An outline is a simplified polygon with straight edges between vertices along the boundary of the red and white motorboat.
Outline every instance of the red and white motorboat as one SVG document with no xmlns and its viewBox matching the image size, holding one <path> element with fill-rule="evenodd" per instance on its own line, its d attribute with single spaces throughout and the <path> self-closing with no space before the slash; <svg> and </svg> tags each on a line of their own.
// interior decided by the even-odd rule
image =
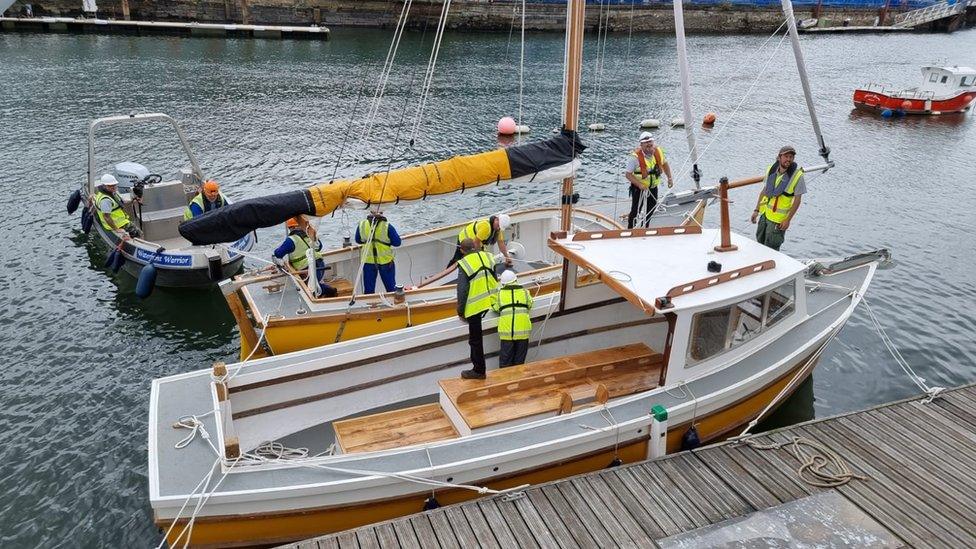
<svg viewBox="0 0 976 549">
<path fill-rule="evenodd" d="M 855 90 L 853 100 L 856 107 L 897 114 L 940 114 L 962 112 L 968 110 L 976 100 L 976 70 L 966 67 L 953 66 L 949 67 L 926 66 L 921 69 L 923 81 L 920 86 L 902 90 L 893 90 L 878 84 L 869 84 L 863 88 Z"/>
</svg>

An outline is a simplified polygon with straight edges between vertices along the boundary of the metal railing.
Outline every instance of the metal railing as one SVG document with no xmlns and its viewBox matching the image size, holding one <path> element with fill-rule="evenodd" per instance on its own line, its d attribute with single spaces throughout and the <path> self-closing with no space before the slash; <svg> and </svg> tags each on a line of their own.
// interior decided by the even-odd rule
<svg viewBox="0 0 976 549">
<path fill-rule="evenodd" d="M 945 1 L 925 7 L 896 15 L 894 26 L 901 27 L 913 27 L 962 13 L 966 9 L 968 5 L 976 5 L 976 0 L 957 0 L 952 3 Z"/>
</svg>

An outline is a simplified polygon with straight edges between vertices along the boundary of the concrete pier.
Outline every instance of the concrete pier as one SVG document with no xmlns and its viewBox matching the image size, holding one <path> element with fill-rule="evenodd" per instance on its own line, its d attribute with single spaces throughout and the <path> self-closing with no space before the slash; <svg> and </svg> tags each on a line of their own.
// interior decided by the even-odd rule
<svg viewBox="0 0 976 549">
<path fill-rule="evenodd" d="M 134 21 L 103 19 L 80 19 L 60 17 L 10 18 L 0 16 L 0 30 L 7 32 L 39 32 L 97 34 L 156 35 L 171 35 L 201 37 L 234 37 L 282 39 L 329 40 L 330 32 L 327 27 L 226 24 L 143 21 Z"/>
</svg>

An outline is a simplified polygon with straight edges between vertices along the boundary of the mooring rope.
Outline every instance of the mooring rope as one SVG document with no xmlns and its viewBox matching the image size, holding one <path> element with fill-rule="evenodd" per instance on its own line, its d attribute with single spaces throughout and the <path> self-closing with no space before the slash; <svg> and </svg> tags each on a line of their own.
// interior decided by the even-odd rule
<svg viewBox="0 0 976 549">
<path fill-rule="evenodd" d="M 764 445 L 752 440 L 746 441 L 750 447 L 760 451 L 768 451 L 788 447 L 800 464 L 795 471 L 801 480 L 809 485 L 826 488 L 838 487 L 849 483 L 852 479 L 867 480 L 866 476 L 854 473 L 847 465 L 841 456 L 828 447 L 818 442 L 802 437 L 792 437 L 789 441 Z M 804 447 L 811 449 L 809 454 L 805 451 Z"/>
</svg>

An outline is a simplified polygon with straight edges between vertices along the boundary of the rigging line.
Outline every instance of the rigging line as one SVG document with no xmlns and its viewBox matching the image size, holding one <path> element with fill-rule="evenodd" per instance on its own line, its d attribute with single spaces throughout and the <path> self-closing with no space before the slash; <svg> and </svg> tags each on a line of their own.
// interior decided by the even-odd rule
<svg viewBox="0 0 976 549">
<path fill-rule="evenodd" d="M 627 66 L 629 66 L 629 62 L 631 55 L 631 50 L 634 18 L 635 14 L 635 10 L 636 0 L 632 0 L 631 4 L 630 19 L 629 29 L 628 36 L 627 61 L 628 61 Z"/>
<path fill-rule="evenodd" d="M 603 63 L 605 56 L 606 40 L 607 30 L 604 25 L 604 8 L 605 4 L 604 0 L 600 0 L 600 6 L 598 14 L 598 23 L 597 48 L 594 71 L 596 78 L 596 107 L 594 115 L 598 120 L 601 115 L 601 99 L 602 89 Z M 607 8 L 607 26 L 609 17 L 609 11 Z"/>
<path fill-rule="evenodd" d="M 360 141 L 365 142 L 369 137 L 375 118 L 378 113 L 381 102 L 398 50 L 405 28 L 409 10 L 412 5 L 412 0 L 406 0 L 403 5 L 394 35 L 390 45 L 385 63 L 376 87 L 370 108 Z"/>
<path fill-rule="evenodd" d="M 510 25 L 510 29 L 506 46 L 506 52 L 505 56 L 507 60 L 509 57 L 511 39 L 513 34 L 516 17 L 518 16 L 518 6 L 513 6 L 511 23 Z M 524 8 L 524 1 L 523 3 L 523 10 Z"/>
<path fill-rule="evenodd" d="M 426 106 L 432 83 L 438 57 L 441 46 L 447 18 L 452 0 L 445 0 L 443 5 L 438 27 L 435 37 L 430 59 L 429 60 L 424 82 L 421 87 L 422 91 L 418 105 L 414 127 L 411 136 L 411 142 L 415 139 L 421 123 Z"/>
<path fill-rule="evenodd" d="M 350 116 L 350 120 L 347 126 L 344 138 L 341 143 L 339 151 L 330 181 L 331 182 L 335 180 L 341 161 L 344 152 L 347 144 L 350 140 L 350 134 L 363 97 L 363 93 L 366 88 L 367 78 L 371 65 L 368 63 L 364 63 L 360 80 L 359 88 L 354 106 Z"/>
<path fill-rule="evenodd" d="M 718 130 L 715 135 L 704 148 L 699 155 L 699 160 L 703 159 L 712 145 L 715 143 L 732 121 L 739 110 L 748 98 L 764 74 L 775 57 L 786 38 L 786 35 L 784 35 L 754 80 L 733 111 Z M 690 158 L 690 154 L 676 173 L 683 174 Z"/>
<path fill-rule="evenodd" d="M 524 83 L 524 70 L 525 48 L 525 22 L 526 0 L 522 0 L 521 35 L 519 75 L 518 100 L 518 124 L 520 127 L 523 123 L 523 105 Z M 519 145 L 522 141 L 522 132 L 518 130 L 516 140 Z M 517 186 L 517 202 L 520 202 L 520 193 Z"/>
</svg>

